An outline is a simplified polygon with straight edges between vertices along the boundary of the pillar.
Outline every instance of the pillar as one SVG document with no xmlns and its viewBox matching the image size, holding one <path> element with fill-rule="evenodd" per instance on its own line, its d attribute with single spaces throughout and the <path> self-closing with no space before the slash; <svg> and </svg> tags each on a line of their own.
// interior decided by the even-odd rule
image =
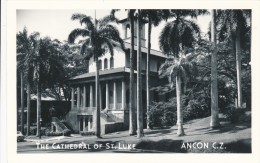
<svg viewBox="0 0 260 163">
<path fill-rule="evenodd" d="M 80 87 L 77 87 L 77 108 L 81 107 L 80 106 Z"/>
<path fill-rule="evenodd" d="M 104 109 L 103 108 L 102 103 L 102 96 L 101 83 L 99 85 L 99 98 L 100 106 L 100 110 Z"/>
<path fill-rule="evenodd" d="M 106 109 L 110 109 L 109 106 L 109 84 L 107 81 L 106 86 Z"/>
<path fill-rule="evenodd" d="M 93 107 L 93 86 L 94 85 L 90 84 L 90 107 Z"/>
<path fill-rule="evenodd" d="M 86 106 L 86 85 L 84 85 L 83 90 L 83 100 L 82 98 L 83 102 L 83 108 L 87 107 Z"/>
<path fill-rule="evenodd" d="M 87 117 L 83 116 L 83 131 L 87 131 L 85 129 L 85 122 L 86 118 Z"/>
<path fill-rule="evenodd" d="M 74 92 L 74 87 L 72 87 L 71 98 L 71 109 L 74 109 L 74 101 L 75 103 L 74 99 L 74 95 L 75 91 Z"/>
<path fill-rule="evenodd" d="M 125 82 L 123 78 L 122 83 L 122 110 L 124 110 L 126 106 L 125 107 L 126 103 L 126 91 Z"/>
<path fill-rule="evenodd" d="M 88 131 L 92 130 L 91 129 L 91 119 L 89 115 L 88 117 Z"/>
<path fill-rule="evenodd" d="M 116 81 L 114 81 L 114 91 L 113 89 L 114 94 L 113 92 L 114 98 L 114 110 L 116 110 L 117 106 L 116 108 L 117 102 L 117 98 L 116 85 Z"/>
</svg>

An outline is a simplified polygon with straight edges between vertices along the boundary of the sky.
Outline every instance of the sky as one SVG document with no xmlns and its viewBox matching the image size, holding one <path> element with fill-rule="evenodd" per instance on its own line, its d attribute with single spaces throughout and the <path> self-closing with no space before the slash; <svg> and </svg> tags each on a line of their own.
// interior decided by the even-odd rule
<svg viewBox="0 0 260 163">
<path fill-rule="evenodd" d="M 95 10 L 17 10 L 16 14 L 17 18 L 17 32 L 22 31 L 25 26 L 30 33 L 35 32 L 39 32 L 41 35 L 41 37 L 49 36 L 53 39 L 58 39 L 61 41 L 67 40 L 69 34 L 73 29 L 81 27 L 79 21 L 72 21 L 71 18 L 72 14 L 77 13 L 82 13 L 94 17 Z M 159 35 L 161 31 L 165 24 L 165 21 L 158 26 L 152 29 L 152 37 L 151 35 L 152 40 L 151 45 L 152 45 L 152 49 L 159 50 L 158 41 Z M 210 19 L 210 14 L 205 16 L 198 16 L 197 22 L 201 29 L 202 34 L 207 32 Z M 110 10 L 96 10 L 96 18 L 100 18 L 110 13 Z M 121 11 L 116 13 L 116 17 L 120 19 L 126 18 L 126 11 Z M 122 27 L 118 25 L 118 29 L 122 35 Z M 146 26 L 146 32 L 147 30 L 147 24 Z M 147 32 L 146 34 L 146 40 L 147 38 Z"/>
</svg>

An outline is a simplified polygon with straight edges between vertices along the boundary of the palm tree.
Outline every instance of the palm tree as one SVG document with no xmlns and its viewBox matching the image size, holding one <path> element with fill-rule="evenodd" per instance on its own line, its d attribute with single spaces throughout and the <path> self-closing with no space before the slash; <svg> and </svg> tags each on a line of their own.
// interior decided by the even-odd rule
<svg viewBox="0 0 260 163">
<path fill-rule="evenodd" d="M 185 135 L 184 130 L 182 125 L 183 123 L 183 119 L 182 102 L 181 96 L 182 98 L 182 86 L 181 88 L 183 81 L 186 85 L 186 83 L 188 79 L 196 70 L 196 65 L 195 58 L 196 56 L 190 53 L 191 54 L 186 54 L 182 52 L 180 52 L 179 57 L 175 57 L 171 56 L 162 64 L 159 70 L 159 74 L 162 78 L 167 76 L 172 88 L 174 84 L 174 81 L 176 81 L 176 87 L 177 107 L 177 122 L 178 128 L 177 135 L 180 136 Z"/>
<path fill-rule="evenodd" d="M 191 64 L 187 64 L 189 63 L 183 61 L 189 61 L 189 57 L 185 60 L 186 50 L 192 48 L 193 48 L 194 42 L 196 42 L 200 34 L 200 30 L 196 23 L 190 20 L 185 19 L 186 16 L 196 17 L 201 14 L 206 13 L 206 10 L 171 10 L 171 16 L 175 18 L 175 20 L 168 22 L 162 30 L 159 40 L 160 48 L 162 51 L 175 59 L 166 60 L 166 61 L 160 68 L 159 74 L 163 76 L 164 72 L 169 78 L 171 83 L 176 77 L 176 85 L 177 107 L 177 124 L 178 128 L 177 135 L 181 136 L 185 134 L 183 128 L 183 117 L 182 113 L 181 94 L 181 84 L 186 72 L 188 72 L 188 68 L 192 68 Z M 173 62 L 170 64 L 168 63 Z"/>
<path fill-rule="evenodd" d="M 130 80 L 129 97 L 129 134 L 132 135 L 136 135 L 136 119 L 134 105 L 133 106 L 134 98 L 134 63 L 134 14 L 135 10 L 132 9 L 128 11 L 128 17 L 130 20 L 131 39 L 130 57 Z"/>
<path fill-rule="evenodd" d="M 137 138 L 140 138 L 144 136 L 143 127 L 143 116 L 142 99 L 142 82 L 141 65 L 141 40 L 142 22 L 142 15 L 141 10 L 138 10 L 137 17 Z"/>
<path fill-rule="evenodd" d="M 96 75 L 95 80 L 96 86 L 95 84 L 96 98 L 95 96 L 96 104 L 96 137 L 100 137 L 100 105 L 98 101 L 99 99 L 99 71 L 98 58 L 104 55 L 105 50 L 104 50 L 102 46 L 103 44 L 107 44 L 110 52 L 113 57 L 114 52 L 113 49 L 113 44 L 115 44 L 115 42 L 119 43 L 122 49 L 125 50 L 124 43 L 120 36 L 119 32 L 116 27 L 108 23 L 117 21 L 116 20 L 114 16 L 110 15 L 98 20 L 94 19 L 94 23 L 91 17 L 83 14 L 73 14 L 71 19 L 74 20 L 79 20 L 81 24 L 87 25 L 83 28 L 78 28 L 73 30 L 69 35 L 68 39 L 69 43 L 74 43 L 75 39 L 79 36 L 81 36 L 86 37 L 82 44 L 80 53 L 84 55 L 86 59 L 93 57 L 96 62 Z"/>
<path fill-rule="evenodd" d="M 217 57 L 216 38 L 216 23 L 215 25 L 216 19 L 216 14 L 215 10 L 210 11 L 212 12 L 211 17 L 212 17 L 211 22 L 211 39 L 213 47 L 213 50 L 211 58 L 211 118 L 210 127 L 212 128 L 216 128 L 220 126 L 219 121 L 219 115 L 218 117 L 219 112 L 218 103 L 218 91 L 217 72 Z"/>
<path fill-rule="evenodd" d="M 30 35 L 28 35 L 28 32 L 26 28 L 25 27 L 23 31 L 18 33 L 17 36 L 17 60 L 18 64 L 17 67 L 19 71 L 20 69 L 22 76 L 21 74 L 21 79 L 22 81 L 24 77 L 25 78 L 27 83 L 27 131 L 26 135 L 29 135 L 30 127 L 30 96 L 32 81 L 32 72 L 33 66 L 31 60 L 32 62 L 33 55 L 36 55 L 37 48 L 37 44 L 36 42 L 38 38 L 39 34 L 40 33 L 34 33 Z M 23 129 L 23 125 L 21 125 L 22 127 L 22 131 Z M 20 92 L 23 94 L 23 91 Z M 23 109 L 22 112 L 23 114 Z"/>
<path fill-rule="evenodd" d="M 131 40 L 130 45 L 131 43 L 130 52 L 130 75 L 129 92 L 129 135 L 136 135 L 136 117 L 134 105 L 134 79 L 135 81 L 134 72 L 134 35 L 134 29 L 135 31 L 134 23 L 135 15 L 134 15 L 136 11 L 135 9 L 126 9 L 127 13 L 127 16 L 130 22 L 131 38 Z M 119 11 L 118 9 L 115 9 L 111 10 L 111 15 L 114 16 L 115 16 L 115 12 Z"/>
<path fill-rule="evenodd" d="M 150 128 L 149 123 L 149 115 L 150 99 L 150 60 L 151 42 L 151 37 L 152 25 L 154 25 L 154 27 L 158 26 L 160 22 L 164 19 L 165 20 L 167 20 L 170 15 L 169 10 L 154 10 L 148 9 L 150 10 L 144 10 L 143 12 L 144 16 L 148 18 L 148 49 L 146 63 L 147 63 L 146 68 L 146 98 L 147 116 L 147 129 L 149 129 Z"/>
<path fill-rule="evenodd" d="M 216 18 L 217 19 L 217 23 L 221 25 L 220 32 L 220 39 L 231 38 L 234 48 L 234 53 L 236 57 L 236 61 L 237 81 L 237 95 L 238 101 L 237 105 L 238 107 L 242 107 L 242 93 L 241 72 L 241 41 L 245 36 L 247 25 L 246 18 L 251 15 L 250 14 L 249 10 L 218 10 Z"/>
</svg>

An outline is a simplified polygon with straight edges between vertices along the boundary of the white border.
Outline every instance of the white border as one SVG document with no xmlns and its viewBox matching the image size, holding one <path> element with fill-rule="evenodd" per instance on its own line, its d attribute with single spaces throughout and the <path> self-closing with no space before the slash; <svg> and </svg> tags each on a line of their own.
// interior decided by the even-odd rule
<svg viewBox="0 0 260 163">
<path fill-rule="evenodd" d="M 256 72 L 259 64 L 259 28 L 259 1 L 212 1 L 214 0 L 206 1 L 203 0 L 199 1 L 150 1 L 125 1 L 90 1 L 86 2 L 74 1 L 25 1 L 8 1 L 7 17 L 7 68 L 8 72 L 6 77 L 7 81 L 7 112 L 8 142 L 8 162 L 14 163 L 23 162 L 29 163 L 30 162 L 44 163 L 49 162 L 91 162 L 123 162 L 127 163 L 128 162 L 162 162 L 166 161 L 175 162 L 209 162 L 213 163 L 228 162 L 260 162 L 259 149 L 260 145 L 259 140 L 260 136 L 259 131 L 259 117 L 258 119 L 260 109 L 257 106 L 256 92 L 260 90 L 258 84 L 259 80 Z M 16 51 L 15 49 L 16 45 L 15 35 L 16 37 L 16 9 L 96 9 L 108 9 L 111 8 L 127 9 L 132 8 L 165 8 L 175 8 L 186 9 L 190 8 L 211 9 L 224 9 L 231 8 L 238 9 L 240 8 L 253 10 L 252 22 L 252 75 L 253 79 L 252 84 L 252 88 L 253 92 L 252 97 L 253 102 L 252 103 L 253 116 L 252 121 L 252 154 L 110 154 L 93 153 L 77 154 L 72 154 L 68 153 L 64 154 L 17 154 L 16 131 L 16 122 L 15 118 L 16 112 L 16 101 L 14 100 L 16 97 Z"/>
</svg>

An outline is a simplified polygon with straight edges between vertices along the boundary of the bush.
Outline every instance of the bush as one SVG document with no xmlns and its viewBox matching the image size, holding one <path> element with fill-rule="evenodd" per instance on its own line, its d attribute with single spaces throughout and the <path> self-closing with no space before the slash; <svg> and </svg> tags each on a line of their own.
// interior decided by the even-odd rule
<svg viewBox="0 0 260 163">
<path fill-rule="evenodd" d="M 61 132 L 46 132 L 46 136 L 62 136 L 64 134 Z"/>
<path fill-rule="evenodd" d="M 149 115 L 149 127 L 151 128 L 156 127 L 171 126 L 175 124 L 176 124 L 176 109 L 174 109 L 173 105 L 169 104 L 170 103 L 158 102 L 153 102 L 150 108 L 148 113 Z"/>
<path fill-rule="evenodd" d="M 231 105 L 232 106 L 228 106 L 225 111 L 224 114 L 227 119 L 228 120 L 232 123 L 234 123 L 243 122 L 244 120 L 246 109 L 244 108 L 236 108 L 235 106 Z"/>
<path fill-rule="evenodd" d="M 70 136 L 71 134 L 71 130 L 67 129 L 63 130 L 63 135 L 66 136 Z"/>
<path fill-rule="evenodd" d="M 95 132 L 93 131 L 83 131 L 79 133 L 82 135 L 80 136 L 88 136 L 95 135 Z"/>
</svg>

